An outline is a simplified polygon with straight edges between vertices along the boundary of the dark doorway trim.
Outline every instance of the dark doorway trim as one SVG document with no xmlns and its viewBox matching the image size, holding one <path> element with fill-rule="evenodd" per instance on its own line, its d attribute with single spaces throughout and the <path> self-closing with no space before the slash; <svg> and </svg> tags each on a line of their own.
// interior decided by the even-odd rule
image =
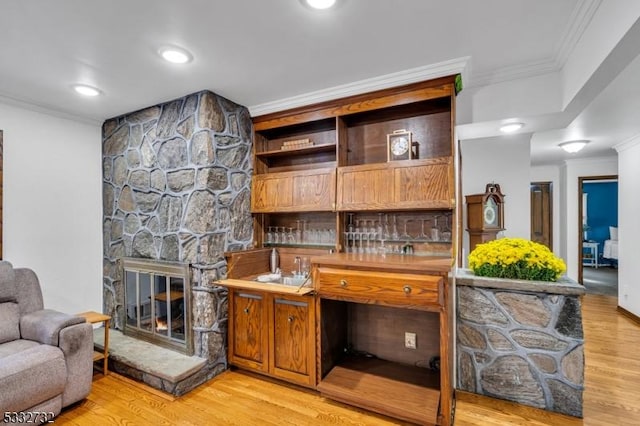
<svg viewBox="0 0 640 426">
<path fill-rule="evenodd" d="M 582 204 L 583 194 L 583 183 L 591 181 L 606 180 L 618 180 L 618 175 L 606 175 L 602 176 L 598 176 L 578 177 L 578 214 L 577 218 L 578 238 L 578 282 L 583 285 L 583 233 L 582 224 L 583 208 Z"/>
</svg>

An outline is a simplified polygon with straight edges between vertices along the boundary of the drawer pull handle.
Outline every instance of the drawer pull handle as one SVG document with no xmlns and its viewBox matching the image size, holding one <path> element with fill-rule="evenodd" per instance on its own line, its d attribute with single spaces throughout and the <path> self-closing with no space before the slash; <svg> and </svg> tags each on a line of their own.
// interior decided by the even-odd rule
<svg viewBox="0 0 640 426">
<path fill-rule="evenodd" d="M 412 290 L 411 286 L 407 285 L 404 285 L 403 290 L 405 294 L 410 294 Z"/>
<path fill-rule="evenodd" d="M 289 323 L 293 322 L 294 318 L 294 317 L 290 315 L 289 317 L 288 315 L 288 321 Z"/>
<path fill-rule="evenodd" d="M 342 279 L 340 281 L 340 286 L 344 288 L 346 288 L 348 284 L 346 280 Z"/>
<path fill-rule="evenodd" d="M 248 314 L 249 312 L 249 308 L 244 308 L 244 310 L 243 310 L 245 314 Z"/>
</svg>

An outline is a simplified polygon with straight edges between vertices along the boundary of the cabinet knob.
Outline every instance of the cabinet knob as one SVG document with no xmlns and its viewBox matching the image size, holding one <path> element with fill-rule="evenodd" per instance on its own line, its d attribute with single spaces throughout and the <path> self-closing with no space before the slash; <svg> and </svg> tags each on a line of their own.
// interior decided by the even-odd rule
<svg viewBox="0 0 640 426">
<path fill-rule="evenodd" d="M 245 314 L 248 314 L 249 312 L 249 308 L 247 307 L 248 308 L 244 308 L 243 310 Z"/>
<path fill-rule="evenodd" d="M 344 288 L 347 287 L 348 284 L 346 280 L 345 279 L 341 279 L 340 282 L 340 286 Z"/>
<path fill-rule="evenodd" d="M 412 290 L 411 286 L 407 285 L 404 285 L 403 290 L 405 294 L 410 294 Z"/>
<path fill-rule="evenodd" d="M 290 315 L 289 317 L 288 315 L 288 322 L 291 322 L 289 323 L 293 322 L 294 318 L 294 317 Z"/>
</svg>

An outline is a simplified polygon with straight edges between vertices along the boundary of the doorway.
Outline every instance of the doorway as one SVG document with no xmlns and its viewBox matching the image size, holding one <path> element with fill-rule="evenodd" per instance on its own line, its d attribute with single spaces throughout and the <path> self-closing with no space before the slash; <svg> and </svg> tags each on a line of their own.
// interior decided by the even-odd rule
<svg viewBox="0 0 640 426">
<path fill-rule="evenodd" d="M 605 295 L 617 297 L 618 291 L 617 250 L 618 200 L 618 180 L 616 175 L 608 176 L 580 177 L 579 182 L 578 218 L 577 223 L 579 228 L 578 249 L 579 258 L 578 279 L 585 287 L 588 293 Z"/>
<path fill-rule="evenodd" d="M 552 207 L 552 182 L 534 182 L 530 184 L 531 214 L 531 224 L 530 239 L 535 242 L 541 243 L 553 251 L 553 233 L 552 220 L 553 214 Z"/>
</svg>

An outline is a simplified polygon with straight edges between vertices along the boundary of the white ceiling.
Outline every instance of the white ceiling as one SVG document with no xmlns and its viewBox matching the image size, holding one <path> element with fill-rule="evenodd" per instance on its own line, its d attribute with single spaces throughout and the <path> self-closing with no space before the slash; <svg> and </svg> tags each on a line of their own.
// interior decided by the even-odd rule
<svg viewBox="0 0 640 426">
<path fill-rule="evenodd" d="M 412 70 L 430 76 L 450 72 L 461 65 L 466 87 L 473 88 L 560 71 L 599 5 L 601 0 L 344 0 L 332 11 L 311 11 L 296 0 L 121 0 L 99 1 L 75 0 L 2 0 L 0 8 L 0 101 L 41 109 L 78 120 L 99 123 L 109 118 L 206 89 L 249 107 L 253 114 L 312 99 L 309 95 L 340 93 L 337 88 L 374 80 L 383 85 L 398 80 L 386 77 Z M 630 115 L 620 116 L 620 91 L 629 99 L 628 82 L 634 83 L 631 104 L 638 112 L 640 64 L 636 61 L 624 72 L 625 84 L 600 85 L 585 106 L 525 130 L 532 133 L 532 162 L 552 162 L 563 157 L 556 144 L 579 126 L 582 136 L 593 140 L 592 146 L 612 154 L 610 147 L 621 141 L 607 136 L 615 126 L 617 139 L 623 139 L 640 133 L 640 121 Z M 164 63 L 156 53 L 161 45 L 179 45 L 193 52 L 194 62 L 181 66 Z M 90 99 L 78 97 L 69 87 L 78 82 L 100 87 L 104 95 Z M 464 132 L 466 138 L 491 136 L 486 122 L 469 121 Z M 585 149 L 587 157 L 597 151 Z"/>
</svg>

